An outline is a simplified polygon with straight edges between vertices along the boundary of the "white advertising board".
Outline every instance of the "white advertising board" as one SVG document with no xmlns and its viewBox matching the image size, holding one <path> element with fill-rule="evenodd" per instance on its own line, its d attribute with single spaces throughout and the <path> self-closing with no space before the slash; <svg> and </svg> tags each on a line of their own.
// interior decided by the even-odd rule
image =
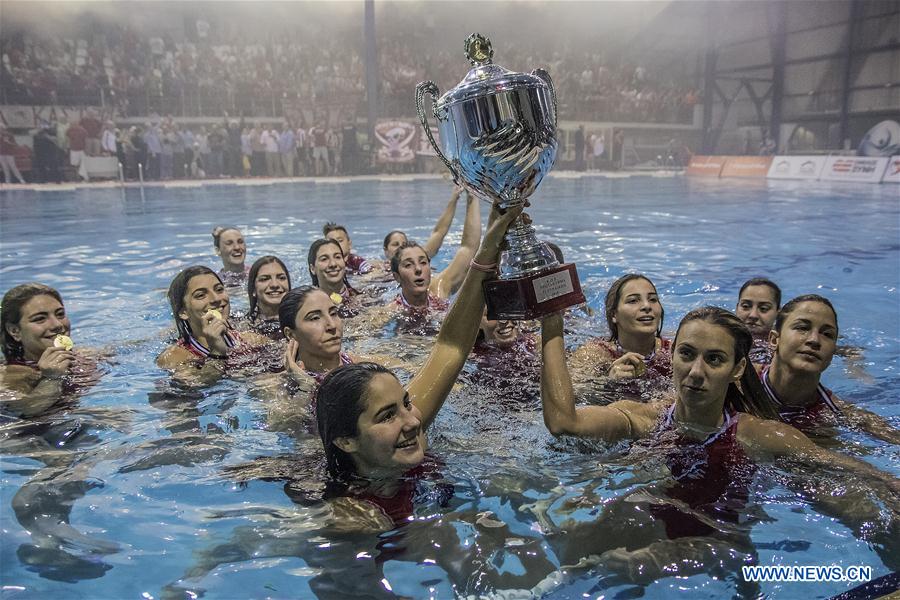
<svg viewBox="0 0 900 600">
<path fill-rule="evenodd" d="M 775 156 L 770 166 L 767 176 L 770 179 L 806 179 L 813 180 L 818 179 L 828 159 L 828 156 L 818 155 L 811 155 L 809 156 Z"/>
<path fill-rule="evenodd" d="M 884 183 L 896 183 L 900 184 L 900 155 L 895 155 L 889 158 L 887 169 L 884 174 L 882 181 Z"/>
<path fill-rule="evenodd" d="M 821 180 L 838 181 L 847 181 L 877 183 L 881 182 L 890 158 L 886 157 L 830 156 L 827 161 L 821 175 Z"/>
</svg>

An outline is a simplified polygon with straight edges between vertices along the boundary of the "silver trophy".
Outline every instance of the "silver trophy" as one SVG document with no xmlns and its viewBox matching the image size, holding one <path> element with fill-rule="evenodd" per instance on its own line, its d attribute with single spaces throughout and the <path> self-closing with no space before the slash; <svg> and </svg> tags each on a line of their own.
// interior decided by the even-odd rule
<svg viewBox="0 0 900 600">
<path fill-rule="evenodd" d="M 465 40 L 465 53 L 473 67 L 458 85 L 441 96 L 433 81 L 421 82 L 416 89 L 416 108 L 425 133 L 438 155 L 453 175 L 455 181 L 480 198 L 507 208 L 523 203 L 533 193 L 553 164 L 557 150 L 557 101 L 549 74 L 540 68 L 530 74 L 513 72 L 492 63 L 493 52 L 489 39 L 475 32 Z M 499 279 L 485 282 L 484 286 L 489 318 L 511 319 L 535 318 L 585 301 L 574 264 L 561 265 L 548 245 L 537 239 L 533 228 L 525 218 L 519 217 L 510 227 L 505 237 L 506 249 L 501 255 Z M 424 105 L 425 94 L 430 94 L 433 100 L 432 113 L 438 124 L 440 148 L 432 135 Z"/>
</svg>

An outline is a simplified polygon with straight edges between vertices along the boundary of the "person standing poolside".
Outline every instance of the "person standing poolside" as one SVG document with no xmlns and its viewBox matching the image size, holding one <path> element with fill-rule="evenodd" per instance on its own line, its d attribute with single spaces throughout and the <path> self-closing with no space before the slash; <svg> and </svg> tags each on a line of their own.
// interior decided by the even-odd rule
<svg viewBox="0 0 900 600">
<path fill-rule="evenodd" d="M 88 133 L 80 122 L 75 122 L 67 129 L 66 133 L 68 145 L 70 150 L 69 155 L 69 162 L 79 176 L 86 181 L 89 179 L 85 161 Z"/>
<path fill-rule="evenodd" d="M 328 222 L 322 227 L 323 238 L 333 240 L 339 244 L 344 256 L 347 273 L 353 275 L 363 275 L 371 272 L 373 267 L 367 260 L 360 256 L 352 253 L 352 241 L 349 234 L 344 226 L 333 222 Z"/>
<path fill-rule="evenodd" d="M 243 234 L 236 227 L 228 226 L 218 226 L 212 231 L 215 253 L 220 256 L 223 266 L 218 273 L 219 278 L 224 282 L 227 287 L 239 287 L 243 285 L 249 272 L 249 267 L 245 266 L 246 254 L 246 246 Z"/>
<path fill-rule="evenodd" d="M 577 555 L 598 554 L 601 562 L 634 578 L 655 578 L 700 568 L 714 556 L 717 548 L 703 537 L 715 532 L 711 525 L 718 521 L 736 522 L 738 506 L 747 501 L 747 462 L 786 457 L 805 467 L 833 472 L 834 467 L 866 476 L 866 493 L 874 491 L 882 502 L 887 502 L 893 515 L 885 531 L 869 529 L 882 508 L 856 494 L 836 497 L 829 491 L 813 497 L 814 502 L 835 513 L 865 537 L 873 537 L 884 549 L 884 556 L 896 556 L 898 519 L 897 504 L 900 481 L 854 458 L 819 448 L 801 432 L 778 420 L 777 407 L 765 392 L 748 359 L 753 337 L 736 316 L 719 307 L 705 307 L 689 312 L 680 323 L 674 339 L 672 364 L 675 402 L 640 403 L 624 399 L 605 406 L 577 406 L 565 357 L 562 317 L 558 314 L 543 319 L 541 395 L 545 425 L 553 435 L 570 435 L 597 439 L 610 444 L 623 440 L 648 439 L 651 447 L 667 448 L 664 459 L 674 481 L 666 493 L 678 503 L 650 507 L 649 512 L 666 526 L 666 542 L 642 548 L 616 548 L 622 539 L 601 539 L 593 530 L 590 545 L 601 545 L 600 549 L 574 548 Z M 682 560 L 670 563 L 657 557 L 661 550 Z M 704 547 L 710 554 L 703 559 Z"/>
<path fill-rule="evenodd" d="M 362 363 L 339 367 L 325 377 L 316 395 L 317 423 L 331 480 L 341 488 L 339 502 L 347 515 L 356 515 L 369 522 L 373 506 L 381 512 L 381 528 L 389 529 L 408 518 L 413 510 L 414 483 L 401 480 L 404 474 L 416 475 L 425 458 L 427 444 L 425 433 L 448 396 L 473 345 L 484 306 L 481 283 L 490 276 L 487 271 L 472 269 L 466 276 L 457 298 L 447 316 L 426 362 L 405 388 L 389 369 L 374 363 Z M 482 244 L 474 259 L 479 265 L 496 264 L 503 233 L 522 209 L 518 206 L 502 215 L 494 213 Z"/>
<path fill-rule="evenodd" d="M 769 340 L 769 334 L 773 326 L 780 307 L 781 299 L 781 290 L 775 283 L 768 279 L 759 277 L 751 279 L 745 282 L 740 289 L 735 313 L 747 326 L 753 335 L 754 343 L 750 354 L 752 362 L 758 364 L 768 364 L 772 357 L 772 350 Z"/>
<path fill-rule="evenodd" d="M 26 183 L 15 162 L 15 154 L 17 145 L 14 137 L 8 130 L 5 125 L 0 124 L 0 166 L 3 170 L 5 183 L 9 184 L 13 183 L 12 179 L 14 175 L 20 184 Z"/>
<path fill-rule="evenodd" d="M 880 416 L 843 401 L 821 383 L 821 376 L 831 363 L 836 350 L 838 331 L 836 312 L 830 301 L 820 295 L 802 295 L 789 301 L 778 311 L 774 329 L 769 332 L 769 340 L 773 348 L 771 364 L 758 366 L 765 389 L 772 401 L 777 405 L 780 419 L 809 435 L 815 433 L 818 426 L 844 421 L 877 438 L 895 444 L 900 444 L 900 433 Z"/>
<path fill-rule="evenodd" d="M 275 256 L 268 255 L 257 259 L 251 267 L 247 279 L 247 288 L 249 303 L 247 318 L 252 330 L 273 340 L 283 339 L 282 329 L 279 325 L 279 306 L 286 293 L 291 289 L 290 275 L 287 268 L 283 262 Z"/>
<path fill-rule="evenodd" d="M 201 383 L 207 383 L 220 379 L 227 371 L 255 363 L 254 350 L 268 344 L 268 339 L 254 332 L 238 332 L 229 324 L 230 310 L 230 300 L 224 284 L 217 274 L 207 267 L 198 265 L 186 268 L 173 278 L 167 294 L 178 333 L 178 340 L 166 349 L 157 359 L 158 366 L 175 372 L 183 378 Z"/>
<path fill-rule="evenodd" d="M 619 382 L 615 389 L 640 397 L 643 389 L 630 383 L 636 380 L 654 381 L 654 388 L 668 388 L 671 378 L 671 342 L 661 336 L 665 312 L 654 284 L 645 276 L 637 274 L 628 274 L 615 281 L 607 293 L 605 300 L 605 314 L 611 338 L 590 340 L 573 354 L 572 363 L 581 378 L 585 376 L 590 380 L 599 375 L 605 375 L 610 382 Z"/>
<path fill-rule="evenodd" d="M 71 338 L 71 325 L 58 290 L 38 283 L 28 283 L 14 287 L 6 292 L 0 305 L 0 342 L 6 362 L 2 375 L 2 386 L 13 394 L 2 399 L 3 412 L 26 418 L 39 415 L 50 409 L 63 395 L 95 382 L 98 374 L 96 362 L 79 351 L 74 350 Z"/>
</svg>

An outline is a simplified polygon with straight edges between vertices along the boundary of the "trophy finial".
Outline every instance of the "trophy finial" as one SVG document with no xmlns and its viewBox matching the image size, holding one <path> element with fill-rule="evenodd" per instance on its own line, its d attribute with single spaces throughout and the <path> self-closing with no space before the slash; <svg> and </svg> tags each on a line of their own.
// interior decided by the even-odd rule
<svg viewBox="0 0 900 600">
<path fill-rule="evenodd" d="M 472 33 L 465 41 L 465 50 L 467 58 L 473 66 L 488 64 L 492 63 L 493 51 L 489 38 L 477 33 Z"/>
</svg>

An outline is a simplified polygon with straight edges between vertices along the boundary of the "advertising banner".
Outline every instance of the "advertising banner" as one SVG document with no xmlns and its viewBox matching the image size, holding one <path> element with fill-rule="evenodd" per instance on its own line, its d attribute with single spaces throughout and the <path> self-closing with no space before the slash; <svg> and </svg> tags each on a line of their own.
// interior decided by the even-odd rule
<svg viewBox="0 0 900 600">
<path fill-rule="evenodd" d="M 407 163 L 415 160 L 418 147 L 419 126 L 417 122 L 401 120 L 388 120 L 378 122 L 373 130 L 376 140 L 376 160 L 380 163 Z"/>
<path fill-rule="evenodd" d="M 896 183 L 900 184 L 900 155 L 896 155 L 891 157 L 890 157 L 887 168 L 884 174 L 882 181 L 884 183 Z"/>
<path fill-rule="evenodd" d="M 692 176 L 718 177 L 722 170 L 728 157 L 722 156 L 715 156 L 693 155 L 686 170 L 686 174 Z"/>
<path fill-rule="evenodd" d="M 766 178 L 773 157 L 769 156 L 732 156 L 727 158 L 725 165 L 720 174 L 721 177 L 757 178 Z"/>
<path fill-rule="evenodd" d="M 828 157 L 823 155 L 811 155 L 807 156 L 774 156 L 766 178 L 773 179 L 797 179 L 814 180 L 818 179 L 827 161 Z"/>
<path fill-rule="evenodd" d="M 842 156 L 830 156 L 827 161 L 821 175 L 821 180 L 838 181 L 849 181 L 879 183 L 884 175 L 889 159 L 888 157 L 864 157 Z"/>
</svg>

